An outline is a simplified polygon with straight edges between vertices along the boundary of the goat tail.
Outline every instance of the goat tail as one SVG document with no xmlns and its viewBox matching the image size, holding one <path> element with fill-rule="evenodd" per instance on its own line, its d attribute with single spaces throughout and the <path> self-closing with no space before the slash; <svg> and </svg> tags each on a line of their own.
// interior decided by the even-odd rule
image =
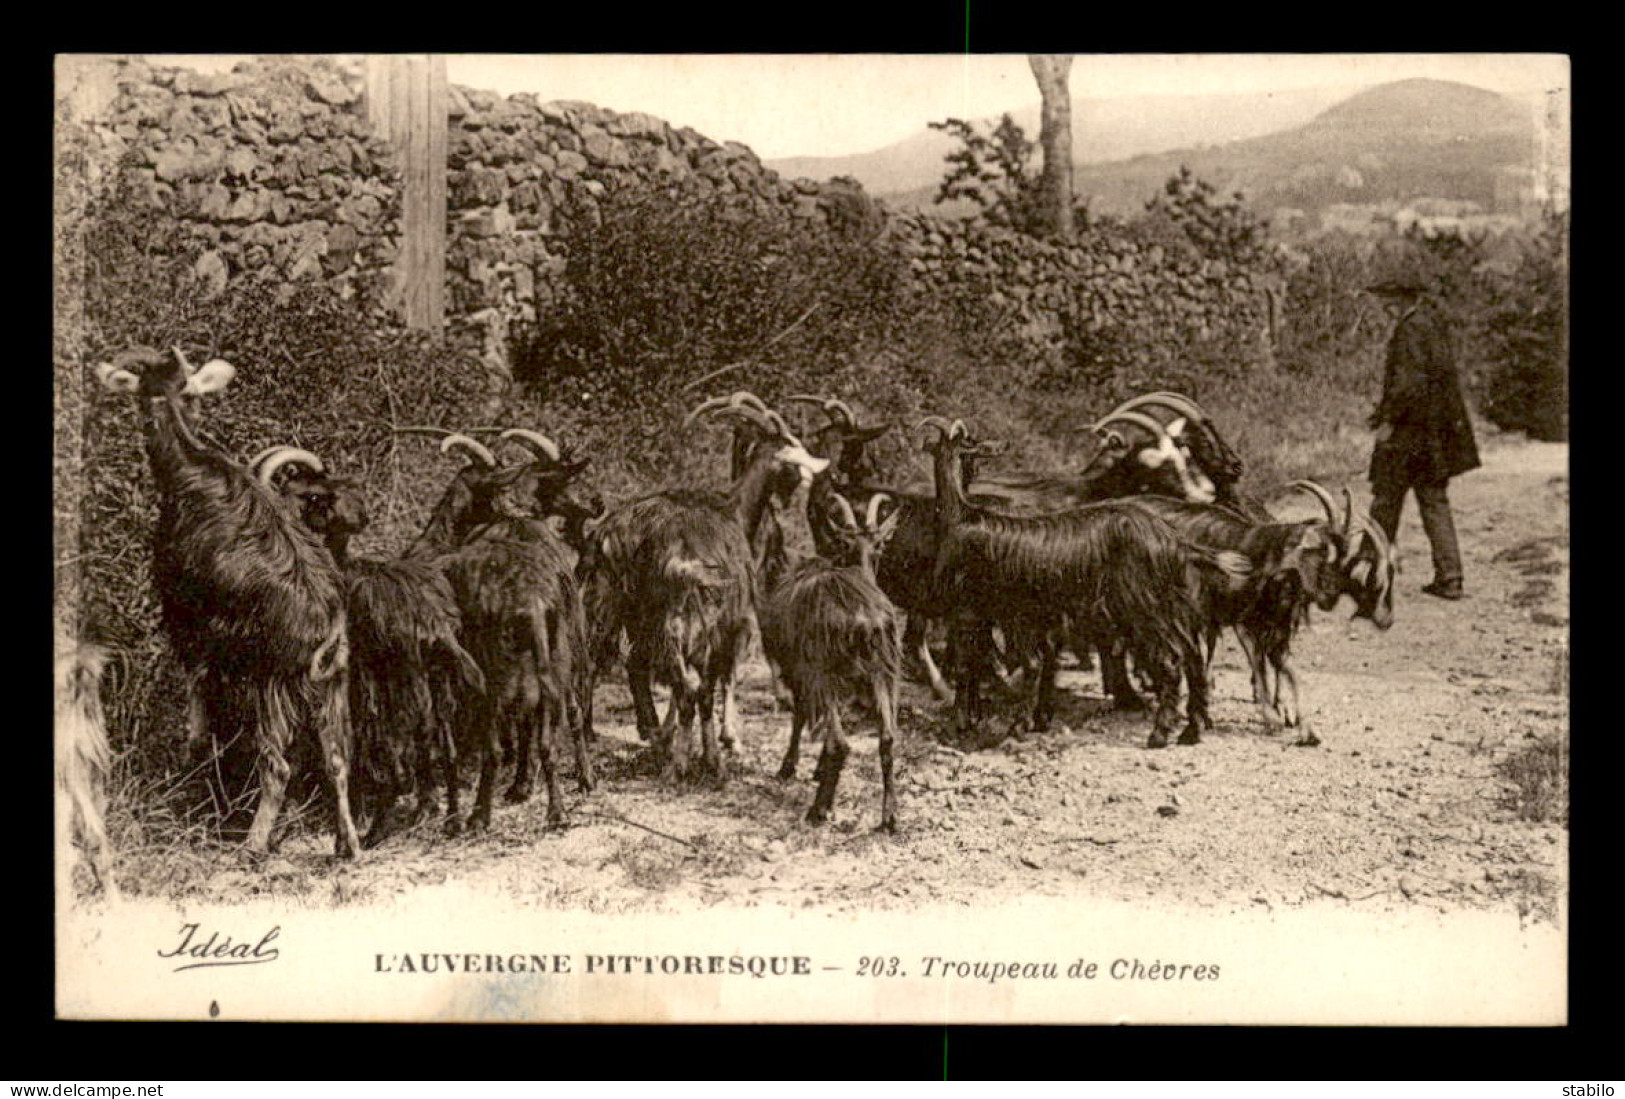
<svg viewBox="0 0 1625 1099">
<path fill-rule="evenodd" d="M 346 616 L 341 610 L 336 616 L 327 636 L 316 649 L 311 658 L 309 674 L 312 681 L 321 682 L 342 674 L 347 669 L 349 662 L 349 649 Z"/>
<path fill-rule="evenodd" d="M 453 678 L 462 687 L 476 693 L 484 693 L 487 688 L 486 681 L 483 671 L 473 657 L 457 640 L 448 638 L 445 643 L 448 668 Z"/>
<path fill-rule="evenodd" d="M 100 680 L 107 654 L 96 645 L 82 644 L 57 659 L 55 670 L 55 776 L 57 791 L 57 864 L 71 872 L 72 860 L 69 853 L 75 829 L 90 858 L 92 869 L 107 897 L 116 897 L 118 893 L 111 871 L 111 848 L 105 821 L 107 783 L 111 767 L 111 754 L 100 695 Z M 67 901 L 71 878 L 61 882 L 63 904 Z"/>
<path fill-rule="evenodd" d="M 1222 582 L 1224 589 L 1231 592 L 1238 591 L 1252 576 L 1255 570 L 1253 562 L 1244 554 L 1229 550 L 1211 550 L 1181 539 L 1181 545 L 1195 568 Z"/>
</svg>

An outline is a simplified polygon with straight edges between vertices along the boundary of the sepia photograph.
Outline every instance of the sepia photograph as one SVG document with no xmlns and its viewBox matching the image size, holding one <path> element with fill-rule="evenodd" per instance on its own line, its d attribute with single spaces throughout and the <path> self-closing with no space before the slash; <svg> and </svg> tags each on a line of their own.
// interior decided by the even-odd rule
<svg viewBox="0 0 1625 1099">
<path fill-rule="evenodd" d="M 1568 1022 L 1570 625 L 1568 433 L 1570 58 L 1552 54 L 57 54 L 53 115 L 53 465 L 56 1016 L 63 1019 L 423 1022 L 1563 1026 Z"/>
</svg>

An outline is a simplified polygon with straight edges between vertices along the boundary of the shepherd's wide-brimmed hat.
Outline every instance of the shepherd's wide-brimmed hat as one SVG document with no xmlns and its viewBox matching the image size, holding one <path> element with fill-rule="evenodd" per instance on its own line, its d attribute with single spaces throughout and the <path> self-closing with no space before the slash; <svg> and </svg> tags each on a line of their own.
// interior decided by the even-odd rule
<svg viewBox="0 0 1625 1099">
<path fill-rule="evenodd" d="M 1366 287 L 1367 292 L 1378 296 L 1399 297 L 1414 297 L 1426 293 L 1427 287 L 1417 279 L 1406 277 L 1400 277 L 1386 280 Z"/>
</svg>

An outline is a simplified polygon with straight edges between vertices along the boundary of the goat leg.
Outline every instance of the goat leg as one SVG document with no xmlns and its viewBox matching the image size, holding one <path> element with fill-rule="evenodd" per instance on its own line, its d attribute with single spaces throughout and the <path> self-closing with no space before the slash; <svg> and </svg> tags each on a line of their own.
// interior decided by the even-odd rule
<svg viewBox="0 0 1625 1099">
<path fill-rule="evenodd" d="M 1153 653 L 1137 654 L 1136 661 L 1152 675 L 1157 695 L 1157 704 L 1153 720 L 1153 729 L 1148 740 L 1148 748 L 1164 748 L 1168 742 L 1168 734 L 1176 722 L 1179 697 L 1178 684 L 1180 671 L 1178 662 L 1171 654 Z"/>
<path fill-rule="evenodd" d="M 587 708 L 579 703 L 566 708 L 566 714 L 563 719 L 570 729 L 574 746 L 577 768 L 577 781 L 579 790 L 583 792 L 592 792 L 597 786 L 590 741 L 590 724 L 584 717 Z"/>
<path fill-rule="evenodd" d="M 807 706 L 801 694 L 795 692 L 792 699 L 792 718 L 790 742 L 785 756 L 776 776 L 780 782 L 793 781 L 799 760 L 800 745 L 803 731 L 807 721 Z"/>
<path fill-rule="evenodd" d="M 1116 709 L 1138 711 L 1146 708 L 1146 703 L 1135 689 L 1128 674 L 1126 652 L 1122 646 L 1111 640 L 1097 646 L 1101 658 L 1102 684 Z"/>
<path fill-rule="evenodd" d="M 545 702 L 534 710 L 536 752 L 547 792 L 547 806 L 546 821 L 549 826 L 562 826 L 566 820 L 562 795 L 559 785 L 554 755 L 556 729 L 552 718 L 553 708 Z"/>
<path fill-rule="evenodd" d="M 850 749 L 842 731 L 837 707 L 831 706 L 822 717 L 824 742 L 816 772 L 817 786 L 813 803 L 805 817 L 808 822 L 817 826 L 825 823 L 831 815 L 839 778 Z"/>
<path fill-rule="evenodd" d="M 651 663 L 651 646 L 640 638 L 634 641 L 628 654 L 626 663 L 629 689 L 634 706 L 639 739 L 648 742 L 662 723 L 654 705 Z"/>
<path fill-rule="evenodd" d="M 697 701 L 701 748 L 701 776 L 719 787 L 726 782 L 726 771 L 720 749 L 717 716 L 717 690 L 710 684 L 704 684 Z"/>
<path fill-rule="evenodd" d="M 1300 729 L 1300 736 L 1294 746 L 1310 747 L 1317 746 L 1320 742 L 1319 738 L 1302 719 L 1296 675 L 1289 662 L 1288 654 L 1282 653 L 1272 657 L 1276 664 L 1278 680 L 1285 684 L 1286 690 L 1290 697 L 1289 707 L 1285 710 L 1287 718 L 1286 726 Z"/>
<path fill-rule="evenodd" d="M 911 655 L 919 671 L 925 675 L 935 697 L 943 701 L 952 701 L 954 696 L 930 652 L 925 619 L 922 615 L 911 613 L 906 619 L 904 645 L 905 652 Z"/>
<path fill-rule="evenodd" d="M 1178 741 L 1183 745 L 1199 744 L 1203 733 L 1211 730 L 1211 720 L 1209 712 L 1209 689 L 1205 656 L 1197 640 L 1193 638 L 1185 648 L 1184 659 L 1185 676 L 1188 692 L 1186 725 Z"/>
<path fill-rule="evenodd" d="M 1238 627 L 1236 631 L 1237 638 L 1248 660 L 1251 673 L 1254 702 L 1259 706 L 1264 722 L 1273 730 L 1285 724 L 1283 717 L 1276 704 L 1275 693 L 1270 682 L 1270 671 L 1261 640 L 1246 629 Z"/>
<path fill-rule="evenodd" d="M 897 832 L 897 809 L 894 782 L 894 764 L 893 753 L 896 730 L 896 704 L 895 685 L 882 679 L 873 684 L 874 702 L 879 721 L 879 736 L 878 751 L 881 767 L 883 789 L 881 817 L 879 830 L 891 833 Z"/>
</svg>

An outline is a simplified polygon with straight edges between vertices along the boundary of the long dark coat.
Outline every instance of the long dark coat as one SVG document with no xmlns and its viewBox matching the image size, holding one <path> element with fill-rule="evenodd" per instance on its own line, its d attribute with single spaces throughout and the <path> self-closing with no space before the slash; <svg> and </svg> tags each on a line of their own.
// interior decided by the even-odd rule
<svg viewBox="0 0 1625 1099">
<path fill-rule="evenodd" d="M 1454 347 L 1447 321 L 1434 305 L 1423 301 L 1400 318 L 1388 347 L 1382 398 L 1372 418 L 1372 425 L 1392 424 L 1391 437 L 1375 445 L 1370 468 L 1372 483 L 1407 485 L 1437 483 L 1481 465 L 1456 369 Z"/>
</svg>

